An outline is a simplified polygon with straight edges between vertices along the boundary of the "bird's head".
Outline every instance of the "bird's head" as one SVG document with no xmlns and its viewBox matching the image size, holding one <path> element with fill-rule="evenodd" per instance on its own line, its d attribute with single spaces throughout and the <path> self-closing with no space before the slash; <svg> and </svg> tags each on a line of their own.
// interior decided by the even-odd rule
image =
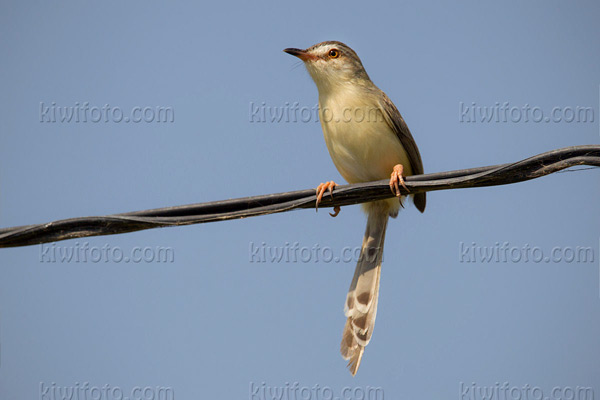
<svg viewBox="0 0 600 400">
<path fill-rule="evenodd" d="M 285 48 L 284 52 L 296 56 L 302 60 L 320 92 L 340 85 L 349 84 L 358 84 L 371 82 L 357 54 L 349 47 L 343 43 L 336 41 L 326 41 L 312 46 L 304 50 L 295 48 Z"/>
</svg>

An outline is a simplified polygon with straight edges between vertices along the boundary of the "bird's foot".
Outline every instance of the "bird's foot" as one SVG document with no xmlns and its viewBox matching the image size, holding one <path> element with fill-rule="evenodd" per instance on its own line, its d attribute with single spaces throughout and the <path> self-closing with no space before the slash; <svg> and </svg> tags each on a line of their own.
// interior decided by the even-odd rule
<svg viewBox="0 0 600 400">
<path fill-rule="evenodd" d="M 399 198 L 401 194 L 399 186 L 401 186 L 408 192 L 410 192 L 406 186 L 403 177 L 403 172 L 404 168 L 402 164 L 398 164 L 394 166 L 389 183 L 390 189 Z"/>
<path fill-rule="evenodd" d="M 321 183 L 316 189 L 317 194 L 316 205 L 316 210 L 318 210 L 318 206 L 321 201 L 323 196 L 326 191 L 330 191 L 329 192 L 333 200 L 333 190 L 337 184 L 333 181 L 329 181 L 325 183 Z M 336 217 L 339 214 L 340 210 L 339 206 L 335 206 L 337 207 L 334 207 L 334 214 L 329 213 L 332 217 Z"/>
</svg>

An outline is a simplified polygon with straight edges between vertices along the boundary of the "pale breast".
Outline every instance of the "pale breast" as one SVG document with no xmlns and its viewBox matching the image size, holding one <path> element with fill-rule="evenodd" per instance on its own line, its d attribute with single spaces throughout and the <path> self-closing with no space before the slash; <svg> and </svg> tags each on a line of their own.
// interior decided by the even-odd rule
<svg viewBox="0 0 600 400">
<path fill-rule="evenodd" d="M 406 176 L 412 174 L 409 158 L 400 141 L 390 126 L 386 123 L 381 110 L 369 96 L 362 96 L 356 93 L 347 93 L 320 99 L 319 103 L 320 107 L 319 113 L 326 144 L 333 162 L 344 179 L 350 183 L 364 182 L 389 178 L 393 168 L 397 164 L 403 164 Z"/>
</svg>

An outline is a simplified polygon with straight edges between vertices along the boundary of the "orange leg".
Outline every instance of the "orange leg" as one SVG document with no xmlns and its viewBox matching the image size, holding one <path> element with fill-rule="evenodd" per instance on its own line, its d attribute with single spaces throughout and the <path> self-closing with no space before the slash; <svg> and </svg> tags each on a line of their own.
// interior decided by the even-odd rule
<svg viewBox="0 0 600 400">
<path fill-rule="evenodd" d="M 406 186 L 404 182 L 403 175 L 403 165 L 399 164 L 395 165 L 391 174 L 389 185 L 391 190 L 397 197 L 401 197 L 401 191 L 400 193 L 399 185 L 403 187 L 408 192 L 410 192 Z"/>
<path fill-rule="evenodd" d="M 337 186 L 335 182 L 333 181 L 329 181 L 325 183 L 321 183 L 316 189 L 317 194 L 316 205 L 316 210 L 318 210 L 318 206 L 321 201 L 324 194 L 327 190 L 328 190 L 332 198 L 333 198 L 333 189 Z M 334 214 L 329 213 L 332 217 L 336 217 L 339 213 L 341 209 L 337 206 L 335 207 L 334 208 Z"/>
</svg>

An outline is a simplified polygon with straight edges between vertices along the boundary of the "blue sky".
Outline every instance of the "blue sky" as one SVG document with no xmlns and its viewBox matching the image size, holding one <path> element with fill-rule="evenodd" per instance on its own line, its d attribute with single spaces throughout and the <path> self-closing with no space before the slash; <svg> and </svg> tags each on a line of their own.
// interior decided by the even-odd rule
<svg viewBox="0 0 600 400">
<path fill-rule="evenodd" d="M 344 321 L 343 304 L 356 261 L 325 262 L 322 256 L 347 254 L 360 244 L 366 220 L 359 207 L 345 207 L 335 220 L 323 211 L 306 210 L 249 219 L 66 241 L 50 245 L 0 250 L 0 399 L 51 398 L 51 388 L 118 387 L 131 399 L 135 388 L 171 388 L 175 398 L 267 398 L 256 388 L 330 388 L 337 398 L 357 398 L 369 388 L 380 388 L 387 399 L 480 398 L 480 391 L 504 386 L 525 398 L 525 387 L 538 387 L 547 398 L 571 398 L 569 388 L 590 388 L 600 397 L 599 170 L 560 173 L 511 186 L 432 192 L 424 215 L 410 205 L 388 227 L 376 328 L 357 376 L 352 378 L 338 352 Z M 0 227 L 8 227 L 80 216 L 99 215 L 310 188 L 325 180 L 343 181 L 329 158 L 318 122 L 256 121 L 251 110 L 258 105 L 272 109 L 295 103 L 310 109 L 317 104 L 317 90 L 303 66 L 281 49 L 308 46 L 324 40 L 341 40 L 357 51 L 373 81 L 396 103 L 419 145 L 426 173 L 515 161 L 558 147 L 599 143 L 600 39 L 600 3 L 591 1 L 425 2 L 304 2 L 285 5 L 280 2 L 61 2 L 2 2 L 0 17 L 1 84 L 0 109 Z M 85 248 L 147 257 L 139 263 L 112 258 L 61 261 L 50 257 L 51 252 Z M 49 107 L 85 107 L 91 110 L 88 121 L 49 122 Z M 294 261 L 257 258 L 255 249 L 290 249 L 295 246 L 305 257 Z M 471 120 L 469 113 L 491 111 L 508 103 L 508 120 Z M 510 259 L 483 259 L 480 252 L 500 250 Z M 157 109 L 172 109 L 173 120 L 159 121 Z M 173 260 L 157 262 L 160 249 L 172 251 Z M 120 113 L 141 122 L 117 122 Z M 523 109 L 537 109 L 526 122 Z M 103 107 L 112 110 L 93 123 Z M 320 257 L 307 254 L 318 245 Z"/>
</svg>

